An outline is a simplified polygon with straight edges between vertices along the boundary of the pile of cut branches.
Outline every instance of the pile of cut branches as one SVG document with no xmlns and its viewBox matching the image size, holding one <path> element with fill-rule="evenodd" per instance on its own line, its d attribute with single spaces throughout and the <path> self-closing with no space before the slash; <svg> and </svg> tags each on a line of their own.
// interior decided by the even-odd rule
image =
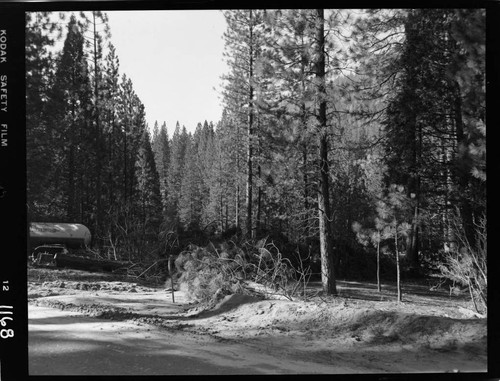
<svg viewBox="0 0 500 381">
<path fill-rule="evenodd" d="M 175 263 L 179 276 L 179 282 L 191 298 L 198 301 L 207 302 L 215 300 L 222 296 L 235 293 L 252 293 L 259 292 L 265 296 L 278 295 L 283 296 L 291 300 L 300 293 L 304 291 L 311 273 L 310 268 L 304 266 L 301 259 L 299 269 L 293 267 L 289 259 L 284 257 L 278 248 L 272 243 L 268 243 L 265 239 L 255 242 L 246 242 L 240 245 L 233 242 L 224 242 L 216 246 L 212 243 L 205 247 L 191 245 L 176 258 Z M 250 286 L 256 284 L 261 287 Z"/>
</svg>

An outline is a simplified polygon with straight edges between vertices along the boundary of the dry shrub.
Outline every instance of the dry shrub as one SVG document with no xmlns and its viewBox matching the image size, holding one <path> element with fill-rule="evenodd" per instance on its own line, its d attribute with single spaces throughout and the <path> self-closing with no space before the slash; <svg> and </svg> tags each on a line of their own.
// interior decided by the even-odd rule
<svg viewBox="0 0 500 381">
<path fill-rule="evenodd" d="M 486 314 L 487 310 L 487 220 L 485 215 L 475 226 L 476 240 L 473 246 L 468 240 L 459 217 L 454 220 L 453 228 L 457 242 L 456 247 L 445 255 L 444 262 L 439 268 L 442 275 L 452 281 L 468 288 L 474 307 L 477 312 Z"/>
<path fill-rule="evenodd" d="M 297 263 L 295 267 L 289 258 L 284 256 L 273 242 L 267 244 L 264 240 L 259 242 L 258 251 L 255 255 L 256 259 L 258 258 L 254 267 L 255 277 L 255 281 L 262 284 L 273 293 L 284 296 L 291 300 L 299 294 L 306 298 L 306 287 L 312 274 L 310 266 L 305 263 L 300 255 L 297 255 Z"/>
</svg>

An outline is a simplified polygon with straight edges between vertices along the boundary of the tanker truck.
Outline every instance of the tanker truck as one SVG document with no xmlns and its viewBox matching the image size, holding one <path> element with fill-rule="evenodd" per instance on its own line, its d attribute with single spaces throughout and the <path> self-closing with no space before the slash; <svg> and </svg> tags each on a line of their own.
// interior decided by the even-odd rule
<svg viewBox="0 0 500 381">
<path fill-rule="evenodd" d="M 107 260 L 91 257 L 88 248 L 91 242 L 91 234 L 88 228 L 82 224 L 74 223 L 62 223 L 32 222 L 30 225 L 30 241 L 31 247 L 36 247 L 31 253 L 32 264 L 36 266 L 64 268 L 69 268 L 90 271 L 106 271 L 104 272 L 119 271 L 128 267 L 130 263 L 126 262 Z"/>
<path fill-rule="evenodd" d="M 89 230 L 85 225 L 74 223 L 60 223 L 32 222 L 30 225 L 30 244 L 34 249 L 31 254 L 32 260 L 35 264 L 42 265 L 55 266 L 57 255 L 63 254 L 65 255 L 69 253 L 69 250 L 78 249 L 83 249 L 89 246 L 91 241 L 91 235 Z"/>
</svg>

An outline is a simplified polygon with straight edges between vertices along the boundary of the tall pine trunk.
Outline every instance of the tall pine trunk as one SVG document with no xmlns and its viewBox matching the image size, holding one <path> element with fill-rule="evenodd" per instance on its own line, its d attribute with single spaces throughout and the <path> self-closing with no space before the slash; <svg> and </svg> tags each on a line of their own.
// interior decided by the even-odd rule
<svg viewBox="0 0 500 381">
<path fill-rule="evenodd" d="M 453 156 L 454 145 L 449 147 L 446 140 L 442 139 L 441 142 L 441 174 L 444 179 L 445 185 L 441 215 L 442 221 L 442 236 L 443 248 L 446 253 L 451 250 L 455 250 L 455 239 L 451 221 L 453 186 L 452 172 L 449 164 Z"/>
<path fill-rule="evenodd" d="M 219 198 L 219 218 L 220 222 L 221 232 L 224 232 L 226 229 L 224 225 L 224 203 L 222 191 Z M 219 184 L 220 189 L 222 189 L 220 186 Z"/>
<path fill-rule="evenodd" d="M 241 184 L 237 183 L 236 188 L 235 207 L 235 225 L 236 229 L 239 229 L 240 225 L 240 185 Z"/>
<path fill-rule="evenodd" d="M 252 224 L 252 215 L 253 171 L 252 165 L 253 155 L 253 99 L 253 95 L 254 91 L 253 86 L 253 37 L 252 10 L 250 10 L 249 41 L 249 77 L 248 79 L 249 83 L 248 104 L 249 108 L 248 111 L 247 134 L 248 139 L 247 154 L 247 168 L 246 191 L 246 234 L 247 238 L 254 238 L 254 232 Z"/>
<path fill-rule="evenodd" d="M 261 230 L 262 220 L 261 222 L 262 216 L 262 198 L 263 194 L 262 185 L 262 170 L 260 162 L 260 158 L 262 157 L 262 150 L 260 136 L 260 120 L 258 117 L 257 122 L 257 158 L 258 156 L 257 173 L 258 182 L 257 191 L 257 206 L 255 226 L 255 234 L 257 235 Z"/>
<path fill-rule="evenodd" d="M 239 177 L 240 169 L 240 153 L 236 151 L 236 174 L 237 174 L 235 178 L 236 183 L 235 192 L 235 225 L 236 229 L 240 229 L 240 181 Z M 239 123 L 237 123 L 237 136 L 239 136 Z"/>
<path fill-rule="evenodd" d="M 398 245 L 398 243 L 397 222 L 396 221 L 395 232 L 395 249 L 396 261 L 397 281 L 397 301 L 400 302 L 402 301 L 402 290 L 401 286 L 400 265 L 400 259 Z"/>
<path fill-rule="evenodd" d="M 377 230 L 377 236 L 376 234 L 377 242 L 377 248 L 376 267 L 377 287 L 378 292 L 381 292 L 381 287 L 380 268 L 380 249 L 381 235 L 381 231 L 379 230 Z"/>
<path fill-rule="evenodd" d="M 124 201 L 124 205 L 127 206 L 128 200 L 128 171 L 127 154 L 128 150 L 127 145 L 127 137 L 126 126 L 125 124 L 124 133 L 124 141 L 123 152 L 124 168 L 123 173 L 124 179 L 123 177 L 124 184 L 123 182 Z"/>
<path fill-rule="evenodd" d="M 317 35 L 317 52 L 318 60 L 316 64 L 316 77 L 318 84 L 317 94 L 319 99 L 318 110 L 318 155 L 319 167 L 318 200 L 320 244 L 322 282 L 323 290 L 326 294 L 337 294 L 334 268 L 332 239 L 331 228 L 329 219 L 331 215 L 329 196 L 329 176 L 328 153 L 327 116 L 326 115 L 326 89 L 325 58 L 324 13 L 324 9 L 317 9 L 318 20 Z"/>
<path fill-rule="evenodd" d="M 73 221 L 75 218 L 75 207 L 76 203 L 75 190 L 75 146 L 77 143 L 74 137 L 75 131 L 76 111 L 75 100 L 73 100 L 71 114 L 72 112 L 72 122 L 70 127 L 69 136 L 68 159 L 68 191 L 67 218 Z"/>
<path fill-rule="evenodd" d="M 310 220 L 311 216 L 310 211 L 313 209 L 311 204 L 310 206 L 309 195 L 308 158 L 308 141 L 304 140 L 302 148 L 302 155 L 303 177 L 303 182 L 304 190 L 303 188 L 304 206 L 304 234 L 307 240 L 311 235 L 311 228 L 312 228 Z M 308 111 L 305 102 L 302 102 L 301 109 L 301 118 L 302 128 L 307 139 L 307 129 Z M 302 80 L 301 83 L 301 90 L 304 94 L 307 88 L 306 85 L 306 61 L 304 57 L 301 62 L 300 72 Z M 302 45 L 304 45 L 304 38 L 302 35 Z"/>
<path fill-rule="evenodd" d="M 102 208 L 102 188 L 101 169 L 103 164 L 103 148 L 101 145 L 101 134 L 99 102 L 99 79 L 98 67 L 97 44 L 96 15 L 95 11 L 92 12 L 93 18 L 93 43 L 94 55 L 93 59 L 94 63 L 94 93 L 95 101 L 94 108 L 95 106 L 96 145 L 96 186 L 95 190 L 96 198 L 96 232 L 100 232 L 102 223 L 102 217 L 103 213 Z"/>
<path fill-rule="evenodd" d="M 261 180 L 262 172 L 261 167 L 262 166 L 258 165 L 257 172 L 258 180 L 259 178 L 259 183 L 257 197 L 257 207 L 256 222 L 256 226 L 255 230 L 257 234 L 261 229 L 261 225 L 262 225 L 261 221 L 262 217 L 262 197 L 263 193 L 261 185 Z"/>
<path fill-rule="evenodd" d="M 406 253 L 408 264 L 413 268 L 418 268 L 419 264 L 418 258 L 419 244 L 419 219 L 420 179 L 421 164 L 422 130 L 421 126 L 417 126 L 415 117 L 413 117 L 411 123 L 414 135 L 411 146 L 412 153 L 411 174 L 408 179 L 408 195 L 413 201 L 413 215 L 411 218 L 411 225 L 409 233 L 406 238 Z"/>
<path fill-rule="evenodd" d="M 307 144 L 304 144 L 303 149 L 302 155 L 303 167 L 303 192 L 304 214 L 304 234 L 306 238 L 310 237 L 310 230 L 309 213 L 310 207 L 309 203 L 308 182 L 309 181 L 307 173 L 307 163 L 308 159 L 307 150 Z"/>
<path fill-rule="evenodd" d="M 319 153 L 320 168 L 318 190 L 318 199 L 320 246 L 322 279 L 323 291 L 328 294 L 336 294 L 336 286 L 334 268 L 332 238 L 329 217 L 331 215 L 329 199 L 328 158 L 328 149 L 327 138 L 325 134 L 321 134 L 319 141 Z"/>
<path fill-rule="evenodd" d="M 470 173 L 471 168 L 470 163 L 470 158 L 466 155 L 468 145 L 467 138 L 465 134 L 462 116 L 462 101 L 460 95 L 459 85 L 455 84 L 454 105 L 454 114 L 456 133 L 456 140 L 459 157 L 456 158 L 457 162 L 456 169 L 456 176 L 458 185 L 460 212 L 464 230 L 467 239 L 473 248 L 475 244 L 474 222 L 473 208 L 469 199 L 468 193 Z"/>
<path fill-rule="evenodd" d="M 414 203 L 412 221 L 411 225 L 410 230 L 407 237 L 407 259 L 410 267 L 417 269 L 419 265 L 418 255 L 419 247 L 419 226 L 418 222 L 419 218 L 419 203 L 418 199 L 414 199 Z"/>
</svg>

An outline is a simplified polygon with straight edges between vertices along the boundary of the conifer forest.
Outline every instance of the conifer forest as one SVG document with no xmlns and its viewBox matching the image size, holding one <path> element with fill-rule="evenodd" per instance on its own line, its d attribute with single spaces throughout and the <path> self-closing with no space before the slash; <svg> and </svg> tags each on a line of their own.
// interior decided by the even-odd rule
<svg viewBox="0 0 500 381">
<path fill-rule="evenodd" d="M 26 12 L 26 122 L 28 221 L 82 223 L 92 231 L 92 254 L 110 260 L 150 263 L 172 257 L 178 269 L 188 270 L 186 253 L 201 260 L 204 255 L 214 259 L 206 264 L 215 280 L 214 253 L 225 253 L 242 266 L 238 276 L 248 276 L 251 262 L 257 277 L 264 261 L 262 247 L 271 256 L 279 253 L 288 274 L 319 278 L 325 293 L 335 295 L 337 279 L 402 280 L 437 273 L 468 288 L 479 310 L 486 308 L 486 236 L 485 9 L 415 9 L 344 9 L 222 10 L 226 23 L 224 57 L 230 70 L 220 79 L 219 93 L 224 109 L 220 120 L 200 120 L 194 132 L 188 132 L 181 119 L 168 129 L 163 121 L 148 126 L 145 117 L 147 111 L 127 74 L 122 72 L 105 11 L 70 12 Z"/>
</svg>

